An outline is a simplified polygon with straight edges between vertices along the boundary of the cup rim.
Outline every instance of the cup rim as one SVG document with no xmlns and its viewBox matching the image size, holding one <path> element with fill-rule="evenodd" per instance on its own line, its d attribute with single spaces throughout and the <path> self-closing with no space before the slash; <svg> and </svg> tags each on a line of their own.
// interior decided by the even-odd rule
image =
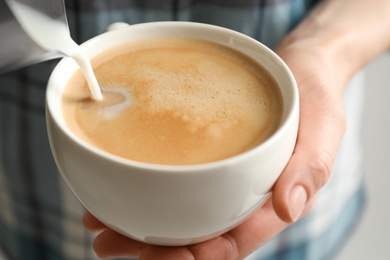
<svg viewBox="0 0 390 260">
<path fill-rule="evenodd" d="M 241 153 L 224 159 L 205 163 L 188 165 L 170 165 L 142 162 L 121 157 L 105 151 L 90 144 L 75 134 L 66 126 L 66 122 L 62 119 L 58 118 L 53 111 L 55 106 L 61 106 L 61 97 L 64 87 L 70 78 L 78 68 L 76 64 L 71 58 L 65 57 L 57 64 L 51 74 L 47 85 L 46 96 L 46 112 L 66 136 L 84 149 L 104 159 L 127 166 L 145 169 L 150 171 L 167 172 L 171 172 L 194 171 L 201 172 L 208 169 L 223 167 L 236 163 L 247 157 L 255 156 L 261 150 L 265 150 L 289 130 L 290 126 L 294 124 L 295 115 L 299 113 L 299 97 L 297 84 L 293 75 L 290 69 L 280 57 L 269 48 L 262 43 L 242 33 L 223 27 L 208 24 L 193 22 L 171 21 L 163 22 L 150 22 L 137 24 L 98 35 L 88 40 L 80 45 L 87 53 L 88 57 L 94 57 L 88 53 L 88 49 L 101 42 L 108 41 L 115 34 L 122 34 L 128 30 L 132 31 L 137 29 L 141 30 L 153 26 L 160 26 L 166 28 L 174 28 L 179 30 L 186 29 L 204 29 L 214 32 L 221 32 L 237 38 L 242 39 L 255 45 L 273 59 L 275 63 L 283 70 L 287 77 L 292 91 L 291 106 L 277 130 L 271 136 L 261 143 L 252 148 Z M 60 83 L 56 80 L 59 76 L 67 78 Z M 60 101 L 57 103 L 52 99 L 52 95 L 56 95 Z M 71 72 L 64 74 L 65 67 L 69 72 L 69 67 Z M 58 90 L 58 84 L 62 84 L 61 91 Z M 106 46 L 105 50 L 111 48 Z M 97 53 L 102 53 L 102 49 Z"/>
</svg>

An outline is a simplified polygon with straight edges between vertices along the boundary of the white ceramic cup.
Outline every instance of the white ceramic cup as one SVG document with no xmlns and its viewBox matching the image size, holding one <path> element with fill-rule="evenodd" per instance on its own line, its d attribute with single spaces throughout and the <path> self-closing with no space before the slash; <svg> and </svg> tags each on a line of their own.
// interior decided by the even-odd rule
<svg viewBox="0 0 390 260">
<path fill-rule="evenodd" d="M 299 103 L 297 87 L 294 78 L 287 66 L 276 54 L 259 42 L 238 32 L 216 26 L 186 22 L 156 22 L 129 26 L 102 34 L 84 43 L 82 47 L 90 57 L 94 56 L 116 45 L 143 38 L 166 37 L 189 37 L 203 39 L 228 46 L 250 56 L 268 70 L 280 86 L 284 103 L 284 114 L 281 126 L 270 138 L 256 147 L 239 155 L 221 161 L 191 166 L 170 166 L 147 164 L 121 158 L 108 153 L 88 144 L 71 132 L 65 123 L 61 109 L 61 96 L 68 81 L 78 68 L 75 62 L 68 58 L 63 59 L 54 70 L 48 83 L 46 104 L 48 133 L 53 154 L 61 175 L 74 194 L 89 211 L 110 228 L 131 238 L 151 244 L 177 246 L 201 242 L 226 232 L 244 221 L 269 197 L 272 187 L 290 158 L 296 142 L 299 113 Z"/>
</svg>

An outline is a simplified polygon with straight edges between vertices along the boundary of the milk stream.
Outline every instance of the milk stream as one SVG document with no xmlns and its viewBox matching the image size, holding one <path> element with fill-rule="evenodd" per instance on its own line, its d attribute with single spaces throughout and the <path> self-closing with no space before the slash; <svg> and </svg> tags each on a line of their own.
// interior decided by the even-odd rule
<svg viewBox="0 0 390 260">
<path fill-rule="evenodd" d="M 18 2 L 8 0 L 9 5 L 15 16 L 22 27 L 37 44 L 45 50 L 58 52 L 65 56 L 71 57 L 76 61 L 83 73 L 88 83 L 92 98 L 96 100 L 101 100 L 102 96 L 100 88 L 94 73 L 89 59 L 85 53 L 82 50 L 79 45 L 72 40 L 68 27 L 64 21 L 54 19 L 36 10 Z"/>
</svg>

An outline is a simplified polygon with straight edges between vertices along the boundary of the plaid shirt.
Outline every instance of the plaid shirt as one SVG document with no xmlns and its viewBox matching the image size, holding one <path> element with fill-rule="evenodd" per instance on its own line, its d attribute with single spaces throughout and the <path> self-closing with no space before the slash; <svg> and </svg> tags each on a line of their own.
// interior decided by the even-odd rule
<svg viewBox="0 0 390 260">
<path fill-rule="evenodd" d="M 0 76 L 0 247 L 10 259 L 20 260 L 95 259 L 92 247 L 93 237 L 83 229 L 81 219 L 85 209 L 80 205 L 61 179 L 53 160 L 47 138 L 45 118 L 45 86 L 56 61 L 50 61 Z M 65 0 L 71 34 L 75 41 L 80 43 L 100 33 L 111 23 L 120 21 L 132 24 L 143 22 L 167 20 L 186 20 L 214 24 L 226 27 L 242 32 L 255 38 L 272 48 L 305 16 L 315 3 L 309 0 L 126 0 Z M 338 246 L 344 235 L 351 227 L 362 201 L 360 165 L 360 147 L 356 146 L 346 150 L 342 148 L 331 179 L 326 188 L 322 190 L 318 198 L 317 206 L 309 216 L 290 227 L 249 258 L 255 259 L 329 259 L 329 253 Z M 357 139 L 357 133 L 347 134 L 342 147 L 354 146 Z M 358 110 L 359 104 L 348 101 L 352 111 Z M 358 116 L 353 114 L 351 123 L 358 122 Z M 339 183 L 349 183 L 348 189 Z M 348 164 L 343 163 L 347 159 Z"/>
</svg>

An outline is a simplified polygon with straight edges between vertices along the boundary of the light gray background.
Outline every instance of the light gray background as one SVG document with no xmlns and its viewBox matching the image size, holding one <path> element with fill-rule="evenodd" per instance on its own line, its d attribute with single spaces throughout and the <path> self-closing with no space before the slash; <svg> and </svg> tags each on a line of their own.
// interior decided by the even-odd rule
<svg viewBox="0 0 390 260">
<path fill-rule="evenodd" d="M 387 53 L 368 65 L 366 71 L 366 101 L 362 131 L 364 144 L 365 162 L 364 169 L 368 192 L 368 204 L 360 224 L 342 251 L 337 260 L 364 260 L 368 259 L 377 260 L 382 260 L 390 259 L 390 181 L 390 83 L 390 53 Z"/>
<path fill-rule="evenodd" d="M 336 260 L 383 260 L 390 259 L 390 180 L 390 93 L 390 53 L 382 56 L 366 67 L 366 101 L 362 131 L 364 143 L 365 161 L 364 169 L 367 182 L 368 196 L 368 205 L 361 221 L 356 231 L 352 234 L 351 238 L 340 253 Z M 0 251 L 0 260 L 4 259 Z"/>
</svg>

